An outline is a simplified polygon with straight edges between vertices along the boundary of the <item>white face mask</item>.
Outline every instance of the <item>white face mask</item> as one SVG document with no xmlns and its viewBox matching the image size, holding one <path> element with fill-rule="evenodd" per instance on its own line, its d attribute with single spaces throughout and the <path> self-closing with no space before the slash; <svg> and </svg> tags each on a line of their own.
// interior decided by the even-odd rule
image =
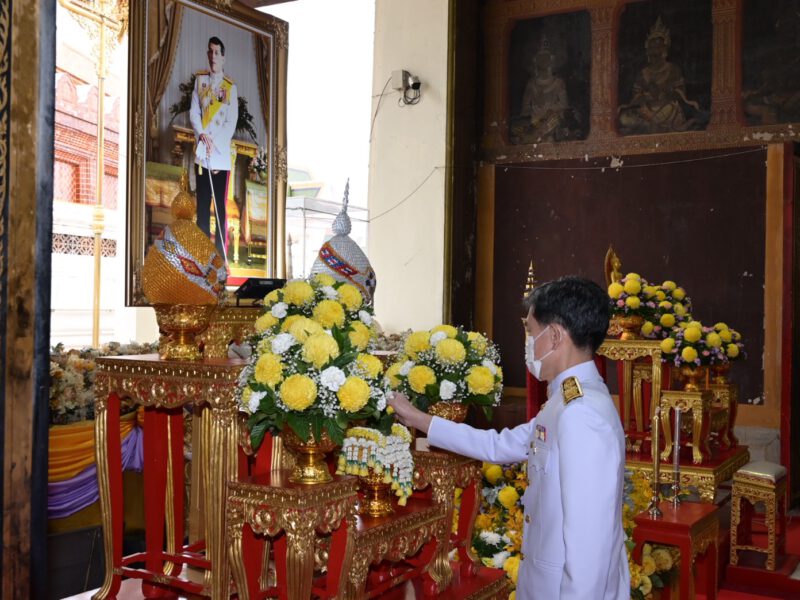
<svg viewBox="0 0 800 600">
<path fill-rule="evenodd" d="M 537 379 L 540 379 L 542 361 L 555 351 L 552 349 L 539 359 L 535 358 L 535 342 L 540 337 L 549 329 L 549 325 L 536 336 L 527 338 L 526 349 L 526 365 L 531 374 Z"/>
</svg>

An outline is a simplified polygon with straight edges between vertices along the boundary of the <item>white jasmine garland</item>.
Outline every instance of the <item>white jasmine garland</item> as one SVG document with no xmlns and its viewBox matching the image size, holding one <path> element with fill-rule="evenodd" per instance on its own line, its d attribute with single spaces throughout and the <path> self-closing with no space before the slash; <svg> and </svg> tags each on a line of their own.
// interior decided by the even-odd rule
<svg viewBox="0 0 800 600">
<path fill-rule="evenodd" d="M 272 339 L 271 346 L 272 352 L 275 354 L 282 354 L 298 342 L 291 333 L 280 333 Z"/>
<path fill-rule="evenodd" d="M 412 361 L 406 361 L 401 367 L 399 373 L 402 376 L 407 376 L 410 371 L 413 367 L 415 363 Z"/>
<path fill-rule="evenodd" d="M 283 302 L 278 302 L 272 306 L 271 311 L 272 316 L 276 318 L 281 319 L 287 316 L 288 309 L 288 305 Z"/>
<path fill-rule="evenodd" d="M 249 400 L 248 407 L 250 413 L 253 414 L 257 411 L 260 403 L 262 399 L 266 396 L 266 392 L 260 391 L 253 391 Z"/>
<path fill-rule="evenodd" d="M 364 310 L 360 310 L 358 313 L 359 318 L 364 325 L 369 326 L 372 324 L 373 319 L 372 315 L 368 312 Z"/>
<path fill-rule="evenodd" d="M 339 367 L 330 366 L 320 373 L 320 384 L 329 390 L 336 392 L 346 382 L 346 375 Z"/>
<path fill-rule="evenodd" d="M 430 336 L 430 345 L 435 347 L 437 344 L 447 338 L 447 333 L 440 331 L 438 331 Z"/>
<path fill-rule="evenodd" d="M 456 384 L 448 380 L 443 380 L 440 385 L 439 391 L 439 395 L 442 400 L 450 400 L 453 398 L 457 388 Z"/>
<path fill-rule="evenodd" d="M 332 299 L 334 300 L 338 298 L 338 292 L 331 286 L 324 286 L 320 288 L 321 293 L 322 292 L 326 299 Z"/>
</svg>

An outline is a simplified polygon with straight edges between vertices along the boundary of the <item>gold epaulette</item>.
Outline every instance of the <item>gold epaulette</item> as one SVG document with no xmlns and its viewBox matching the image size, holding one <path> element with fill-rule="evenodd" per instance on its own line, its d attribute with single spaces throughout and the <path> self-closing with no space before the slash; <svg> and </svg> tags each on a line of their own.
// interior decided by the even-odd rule
<svg viewBox="0 0 800 600">
<path fill-rule="evenodd" d="M 573 400 L 583 396 L 583 390 L 576 376 L 571 376 L 564 380 L 561 385 L 564 404 L 567 405 Z"/>
<path fill-rule="evenodd" d="M 200 70 L 195 73 L 195 76 L 206 76 L 210 75 L 210 71 L 208 70 Z"/>
<path fill-rule="evenodd" d="M 235 83 L 233 79 L 227 75 L 223 75 L 223 80 L 232 85 Z"/>
</svg>

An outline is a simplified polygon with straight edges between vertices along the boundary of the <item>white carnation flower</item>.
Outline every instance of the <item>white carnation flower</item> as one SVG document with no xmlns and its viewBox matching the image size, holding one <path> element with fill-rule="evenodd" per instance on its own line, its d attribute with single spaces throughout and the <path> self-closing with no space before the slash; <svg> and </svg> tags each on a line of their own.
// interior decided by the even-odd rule
<svg viewBox="0 0 800 600">
<path fill-rule="evenodd" d="M 288 333 L 280 333 L 272 339 L 271 346 L 272 352 L 276 354 L 283 354 L 296 343 L 296 340 L 292 334 Z"/>
<path fill-rule="evenodd" d="M 497 369 L 496 365 L 492 362 L 488 360 L 483 360 L 482 362 L 482 366 L 483 366 L 490 370 L 493 375 L 497 375 Z"/>
<path fill-rule="evenodd" d="M 377 400 L 376 407 L 378 411 L 384 411 L 386 407 L 387 403 L 385 392 L 380 391 L 376 394 Z"/>
<path fill-rule="evenodd" d="M 248 408 L 250 413 L 252 414 L 256 412 L 262 399 L 266 396 L 266 392 L 260 391 L 253 391 L 248 403 Z"/>
<path fill-rule="evenodd" d="M 506 551 L 502 551 L 492 556 L 492 563 L 495 568 L 502 569 L 506 561 L 510 557 L 510 552 Z"/>
<path fill-rule="evenodd" d="M 430 342 L 431 346 L 436 346 L 440 342 L 447 338 L 447 334 L 442 331 L 438 331 L 432 334 L 430 338 Z"/>
<path fill-rule="evenodd" d="M 443 380 L 440 385 L 439 395 L 442 400 L 450 400 L 453 398 L 457 388 L 456 384 L 448 380 Z"/>
<path fill-rule="evenodd" d="M 337 367 L 332 366 L 327 368 L 320 373 L 320 381 L 323 387 L 335 392 L 345 383 L 346 379 L 345 373 Z"/>
<path fill-rule="evenodd" d="M 278 302 L 272 306 L 271 311 L 272 316 L 279 319 L 285 318 L 287 314 L 288 309 L 288 305 L 283 302 Z"/>
<path fill-rule="evenodd" d="M 359 319 L 367 326 L 371 326 L 373 319 L 372 315 L 368 312 L 364 310 L 359 310 L 358 315 Z"/>
<path fill-rule="evenodd" d="M 496 546 L 501 543 L 501 537 L 498 533 L 491 531 L 481 531 L 479 535 L 480 539 L 487 543 L 487 544 Z"/>
<path fill-rule="evenodd" d="M 399 373 L 402 376 L 407 376 L 410 371 L 414 365 L 415 363 L 412 361 L 406 361 L 401 367 Z"/>
<path fill-rule="evenodd" d="M 331 286 L 324 286 L 320 288 L 326 299 L 332 299 L 334 300 L 338 298 L 338 292 Z"/>
</svg>

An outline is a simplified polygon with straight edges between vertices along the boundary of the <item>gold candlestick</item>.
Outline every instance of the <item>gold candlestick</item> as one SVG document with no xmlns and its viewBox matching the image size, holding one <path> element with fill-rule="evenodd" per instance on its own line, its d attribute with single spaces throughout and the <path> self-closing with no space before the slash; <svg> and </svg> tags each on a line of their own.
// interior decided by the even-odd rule
<svg viewBox="0 0 800 600">
<path fill-rule="evenodd" d="M 653 493 L 647 510 L 651 518 L 658 519 L 662 517 L 663 513 L 659 508 L 660 470 L 659 437 L 659 428 L 661 408 L 657 406 L 652 419 L 651 432 L 652 430 L 651 441 L 651 451 L 653 458 Z"/>
<path fill-rule="evenodd" d="M 679 463 L 680 443 L 680 436 L 681 430 L 680 426 L 681 414 L 681 409 L 674 407 L 675 419 L 673 433 L 673 468 L 672 503 L 675 508 L 680 504 L 679 494 L 680 488 L 680 467 Z"/>
</svg>

